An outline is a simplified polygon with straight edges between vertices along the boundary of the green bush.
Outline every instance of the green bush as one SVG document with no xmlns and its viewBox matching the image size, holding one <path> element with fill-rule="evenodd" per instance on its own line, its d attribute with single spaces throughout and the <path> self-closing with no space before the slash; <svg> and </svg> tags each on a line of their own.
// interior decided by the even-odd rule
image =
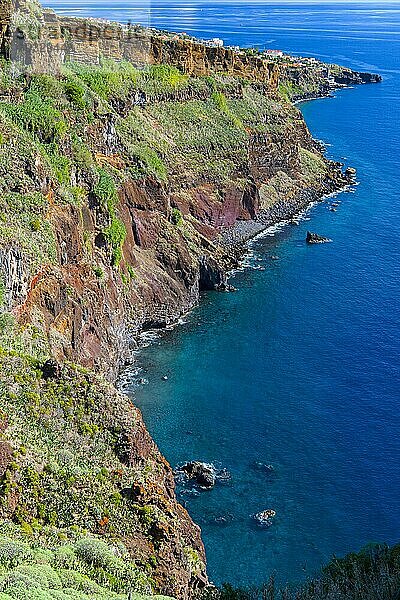
<svg viewBox="0 0 400 600">
<path fill-rule="evenodd" d="M 30 549 L 27 545 L 22 542 L 5 537 L 2 536 L 0 539 L 0 565 L 6 568 L 10 568 L 14 567 L 27 560 L 31 557 L 31 553 Z"/>
<path fill-rule="evenodd" d="M 165 165 L 163 161 L 155 150 L 145 143 L 139 142 L 136 144 L 130 144 L 129 148 L 132 155 L 138 160 L 141 171 L 145 174 L 150 174 L 156 176 L 161 181 L 167 181 L 167 174 Z"/>
<path fill-rule="evenodd" d="M 177 67 L 164 64 L 159 65 L 153 65 L 147 68 L 143 73 L 143 78 L 145 79 L 159 81 L 167 84 L 173 88 L 186 84 L 188 80 L 188 76 L 183 74 Z"/>
<path fill-rule="evenodd" d="M 80 168 L 85 171 L 89 171 L 92 167 L 94 163 L 92 153 L 81 137 L 74 133 L 71 136 L 71 146 L 74 163 Z"/>
<path fill-rule="evenodd" d="M 61 569 L 58 571 L 63 587 L 76 590 L 83 592 L 87 594 L 95 594 L 101 592 L 101 586 L 100 586 L 86 575 L 80 573 L 73 570 L 65 570 Z"/>
<path fill-rule="evenodd" d="M 97 184 L 93 187 L 93 192 L 100 202 L 104 209 L 106 207 L 111 214 L 114 210 L 118 202 L 118 196 L 114 180 L 105 169 L 98 169 L 99 177 Z"/>
<path fill-rule="evenodd" d="M 93 271 L 97 278 L 102 279 L 104 278 L 104 272 L 102 268 L 103 267 L 98 266 L 94 266 L 93 269 Z"/>
<path fill-rule="evenodd" d="M 135 85 L 139 74 L 132 64 L 125 61 L 118 62 L 103 59 L 100 66 L 86 66 L 75 63 L 70 63 L 67 68 L 91 90 L 103 100 L 108 101 L 114 98 L 122 98 L 126 97 Z"/>
<path fill-rule="evenodd" d="M 212 98 L 218 109 L 226 115 L 231 120 L 233 125 L 239 129 L 243 129 L 243 124 L 240 118 L 232 112 L 229 105 L 225 95 L 221 91 L 212 93 Z"/>
<path fill-rule="evenodd" d="M 182 225 L 183 221 L 183 219 L 181 211 L 177 208 L 172 208 L 171 215 L 171 221 L 174 225 L 178 226 Z"/>
<path fill-rule="evenodd" d="M 30 223 L 29 223 L 32 230 L 36 232 L 40 230 L 41 224 L 41 220 L 38 218 L 35 218 L 31 219 Z"/>
<path fill-rule="evenodd" d="M 29 132 L 41 141 L 48 143 L 63 137 L 68 130 L 68 126 L 63 116 L 58 109 L 55 108 L 51 99 L 44 100 L 38 92 L 34 89 L 28 91 L 25 95 L 24 102 L 17 104 L 0 103 L 0 110 L 10 117 L 15 123 Z"/>
<path fill-rule="evenodd" d="M 69 186 L 71 181 L 71 170 L 72 164 L 70 159 L 61 152 L 58 146 L 55 142 L 41 145 L 44 155 L 47 159 L 51 168 L 54 177 L 60 185 Z"/>
<path fill-rule="evenodd" d="M 59 80 L 53 76 L 46 74 L 33 74 L 32 77 L 29 88 L 30 92 L 33 92 L 39 96 L 43 101 L 52 99 L 52 100 L 56 101 L 56 104 L 60 103 L 63 93 L 63 87 Z"/>
<path fill-rule="evenodd" d="M 116 559 L 115 554 L 111 551 L 109 546 L 106 543 L 94 538 L 83 538 L 77 542 L 74 547 L 76 553 L 79 558 L 88 564 L 93 567 L 101 567 L 105 569 L 110 568 L 114 568 L 116 564 Z"/>
<path fill-rule="evenodd" d="M 124 224 L 121 220 L 114 216 L 113 215 L 111 223 L 109 227 L 105 229 L 104 234 L 107 240 L 110 244 L 112 248 L 112 266 L 118 266 L 122 259 L 122 247 L 126 238 L 127 233 L 126 228 Z"/>
<path fill-rule="evenodd" d="M 78 108 L 83 110 L 90 106 L 86 97 L 86 87 L 81 83 L 77 77 L 67 76 L 63 82 L 63 86 L 64 90 L 67 100 Z"/>
<path fill-rule="evenodd" d="M 17 600 L 50 599 L 58 598 L 62 599 L 107 600 L 126 600 L 129 591 L 138 600 L 147 600 L 154 597 L 147 595 L 150 591 L 150 585 L 147 575 L 141 573 L 130 560 L 126 549 L 120 542 L 115 547 L 95 536 L 86 536 L 70 529 L 62 531 L 52 528 L 42 529 L 39 536 L 31 537 L 21 528 L 6 521 L 0 527 L 10 535 L 4 535 L 0 531 L 0 600 L 10 598 Z M 70 538 L 75 537 L 75 541 L 61 542 L 62 537 Z"/>
<path fill-rule="evenodd" d="M 137 279 L 137 275 L 133 266 L 128 264 L 127 266 L 127 270 L 130 278 L 131 280 L 136 279 Z"/>
</svg>

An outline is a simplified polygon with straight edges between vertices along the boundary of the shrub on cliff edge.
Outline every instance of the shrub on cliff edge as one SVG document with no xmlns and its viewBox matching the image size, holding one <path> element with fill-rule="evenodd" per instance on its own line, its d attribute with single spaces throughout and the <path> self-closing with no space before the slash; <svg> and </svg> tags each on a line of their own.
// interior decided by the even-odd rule
<svg viewBox="0 0 400 600">
<path fill-rule="evenodd" d="M 390 547 L 383 544 L 373 544 L 367 546 L 358 553 L 351 553 L 342 558 L 334 558 L 327 566 L 322 569 L 321 574 L 301 585 L 281 588 L 276 585 L 273 578 L 263 586 L 250 588 L 236 588 L 226 583 L 220 590 L 211 590 L 202 595 L 202 600 L 398 600 L 400 596 L 400 544 Z"/>
</svg>

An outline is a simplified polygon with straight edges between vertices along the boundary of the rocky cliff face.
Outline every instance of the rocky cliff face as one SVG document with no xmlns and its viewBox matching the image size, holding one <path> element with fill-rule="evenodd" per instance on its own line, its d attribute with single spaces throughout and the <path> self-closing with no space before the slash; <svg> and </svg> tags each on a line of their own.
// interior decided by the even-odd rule
<svg viewBox="0 0 400 600">
<path fill-rule="evenodd" d="M 0 453 L 2 516 L 24 527 L 84 528 L 108 539 L 123 540 L 137 568 L 148 575 L 147 585 L 185 600 L 206 583 L 204 552 L 198 529 L 174 498 L 172 471 L 147 434 L 137 410 L 111 388 L 83 368 L 55 366 L 49 380 L 39 368 L 50 355 L 62 364 L 69 360 L 114 378 L 139 330 L 169 325 L 196 303 L 202 289 L 227 289 L 226 272 L 238 263 L 239 242 L 272 222 L 290 216 L 315 199 L 348 183 L 338 164 L 327 161 L 308 131 L 300 112 L 288 101 L 294 93 L 307 95 L 313 85 L 320 95 L 329 84 L 327 73 L 282 75 L 276 67 L 260 59 L 141 29 L 131 32 L 111 23 L 102 25 L 107 34 L 79 32 L 88 22 L 58 18 L 31 3 L 13 14 L 13 24 L 25 35 L 7 44 L 6 28 L 2 20 L 3 52 L 30 66 L 17 79 L 7 62 L 0 69 L 0 303 L 0 339 L 3 355 Z M 60 456 L 60 446 L 67 445 L 68 457 Z M 89 22 L 91 28 L 100 28 L 99 22 Z"/>
<path fill-rule="evenodd" d="M 15 104 L 3 103 L 0 119 L 4 142 L 0 150 L 3 163 L 3 209 L 17 228 L 4 237 L 2 256 L 5 306 L 16 318 L 21 328 L 33 326 L 42 332 L 51 352 L 59 360 L 68 359 L 114 374 L 126 355 L 129 339 L 143 327 L 163 327 L 175 320 L 196 302 L 202 288 L 225 288 L 225 272 L 234 266 L 236 253 L 220 243 L 221 233 L 240 222 L 256 218 L 260 211 L 280 201 L 287 214 L 306 205 L 305 189 L 319 195 L 346 182 L 337 166 L 324 160 L 309 133 L 299 112 L 278 96 L 226 76 L 212 81 L 184 76 L 175 70 L 155 71 L 141 75 L 131 72 L 133 90 L 118 90 L 118 85 L 127 86 L 127 67 L 113 65 L 113 70 L 78 67 L 62 78 L 32 77 L 11 93 L 19 99 Z M 18 221 L 18 208 L 26 212 L 24 227 Z M 141 93 L 147 98 L 143 105 L 134 104 Z M 25 130 L 36 129 L 27 139 Z M 96 95 L 95 89 L 108 97 Z"/>
<path fill-rule="evenodd" d="M 156 64 L 167 64 L 175 66 L 188 75 L 203 76 L 218 72 L 262 82 L 276 88 L 278 77 L 278 72 L 274 64 L 256 56 L 242 54 L 228 48 L 207 46 L 192 38 L 159 32 L 135 26 L 130 28 L 116 23 L 92 19 L 86 19 L 59 17 L 50 9 L 43 10 L 34 0 L 29 1 L 21 0 L 16 8 L 11 5 L 11 0 L 7 0 L 0 15 L 2 47 L 1 54 L 9 56 L 35 72 L 59 72 L 65 62 L 74 61 L 86 64 L 99 65 L 102 58 L 107 58 L 118 61 L 126 60 L 137 66 Z"/>
<path fill-rule="evenodd" d="M 139 411 L 110 385 L 82 369 L 68 365 L 53 370 L 52 364 L 40 371 L 38 364 L 24 357 L 10 356 L 2 352 L 0 359 L 2 375 L 0 385 L 1 410 L 0 417 L 0 517 L 2 525 L 14 522 L 32 543 L 54 549 L 62 541 L 73 539 L 77 533 L 84 538 L 87 531 L 113 543 L 123 543 L 122 550 L 113 553 L 125 559 L 116 572 L 99 557 L 93 559 L 91 572 L 101 583 L 101 566 L 110 573 L 104 579 L 110 593 L 132 590 L 145 594 L 155 589 L 166 591 L 183 600 L 206 583 L 204 548 L 200 536 L 200 529 L 194 525 L 185 509 L 177 503 L 174 492 L 174 479 L 170 466 L 161 455 L 145 428 Z M 57 566 L 74 569 L 66 563 Z"/>
<path fill-rule="evenodd" d="M 288 83 L 303 90 L 304 95 L 309 96 L 312 90 L 313 94 L 324 95 L 332 88 L 343 85 L 380 82 L 382 78 L 376 74 L 356 72 L 344 67 L 319 62 L 295 63 L 289 60 L 277 61 L 243 50 L 208 45 L 186 35 L 175 34 L 137 26 L 123 26 L 118 23 L 96 19 L 60 17 L 49 9 L 43 10 L 36 0 L 20 0 L 16 2 L 4 0 L 0 9 L 0 55 L 9 56 L 35 72 L 59 72 L 64 64 L 71 61 L 92 65 L 99 65 L 102 59 L 125 60 L 137 66 L 164 64 L 175 66 L 183 73 L 193 76 L 207 76 L 211 74 L 220 73 L 257 82 L 261 82 L 271 90 L 277 89 L 279 83 Z"/>
<path fill-rule="evenodd" d="M 7 54 L 8 38 L 12 12 L 12 6 L 10 1 L 6 0 L 0 5 L 0 54 L 5 57 Z"/>
<path fill-rule="evenodd" d="M 279 83 L 282 92 L 292 101 L 296 101 L 327 96 L 335 89 L 346 86 L 370 83 L 378 83 L 383 80 L 379 74 L 362 73 L 334 64 L 325 64 L 318 61 L 309 63 L 296 65 L 287 64 L 281 69 Z"/>
<path fill-rule="evenodd" d="M 207 46 L 194 39 L 137 27 L 123 27 L 116 23 L 106 23 L 93 19 L 59 18 L 61 30 L 68 41 L 65 45 L 65 59 L 99 65 L 101 56 L 117 60 L 125 59 L 136 65 L 153 64 L 167 64 L 175 66 L 188 75 L 204 76 L 219 72 L 238 77 L 242 77 L 267 83 L 273 86 L 277 84 L 277 71 L 274 64 L 255 56 L 241 54 L 229 48 Z"/>
</svg>

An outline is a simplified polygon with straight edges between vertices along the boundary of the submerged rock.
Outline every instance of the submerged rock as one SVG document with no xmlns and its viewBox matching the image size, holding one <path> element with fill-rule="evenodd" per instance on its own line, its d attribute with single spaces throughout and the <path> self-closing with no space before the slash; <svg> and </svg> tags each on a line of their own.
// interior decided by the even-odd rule
<svg viewBox="0 0 400 600">
<path fill-rule="evenodd" d="M 260 461 L 255 461 L 252 465 L 253 469 L 257 471 L 259 471 L 268 475 L 271 475 L 275 473 L 275 469 L 273 465 L 271 464 L 264 463 Z"/>
<path fill-rule="evenodd" d="M 307 244 L 319 244 L 332 242 L 332 240 L 326 237 L 325 237 L 313 232 L 307 231 L 306 240 Z"/>
<path fill-rule="evenodd" d="M 221 526 L 228 525 L 234 521 L 235 519 L 233 514 L 231 513 L 227 513 L 225 514 L 217 515 L 213 517 L 209 520 L 209 524 L 212 524 Z"/>
<path fill-rule="evenodd" d="M 225 468 L 223 468 L 221 469 L 216 471 L 216 479 L 221 482 L 225 482 L 230 481 L 232 477 L 230 472 Z"/>
<path fill-rule="evenodd" d="M 275 510 L 271 509 L 267 509 L 256 514 L 255 513 L 254 518 L 258 524 L 264 527 L 268 527 L 272 525 L 273 521 L 273 519 L 276 515 L 276 514 Z"/>
</svg>

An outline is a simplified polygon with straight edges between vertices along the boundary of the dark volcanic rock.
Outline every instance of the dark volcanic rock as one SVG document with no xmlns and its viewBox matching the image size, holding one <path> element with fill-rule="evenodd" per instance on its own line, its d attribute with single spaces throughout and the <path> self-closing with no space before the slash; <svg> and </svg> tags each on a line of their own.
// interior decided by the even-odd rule
<svg viewBox="0 0 400 600">
<path fill-rule="evenodd" d="M 339 72 L 333 75 L 335 82 L 340 85 L 355 85 L 362 84 L 379 83 L 382 81 L 382 77 L 380 75 L 373 73 L 352 71 L 351 69 L 341 68 Z"/>
<path fill-rule="evenodd" d="M 348 181 L 352 183 L 353 182 L 357 179 L 356 178 L 357 173 L 356 169 L 352 167 L 348 167 L 345 172 L 345 176 Z"/>
<path fill-rule="evenodd" d="M 198 461 L 192 461 L 178 467 L 175 471 L 175 474 L 178 482 L 185 487 L 185 482 L 191 481 L 201 488 L 210 489 L 217 483 L 229 483 L 232 478 L 231 473 L 225 468 L 219 468 L 214 465 Z M 196 490 L 186 490 L 185 493 L 189 492 L 191 493 Z"/>
<path fill-rule="evenodd" d="M 230 481 L 232 477 L 230 472 L 225 468 L 222 468 L 216 472 L 216 479 L 220 482 L 226 482 Z"/>
<path fill-rule="evenodd" d="M 229 287 L 227 283 L 227 275 L 215 261 L 206 256 L 201 256 L 199 263 L 199 286 L 200 290 L 213 290 L 226 291 Z"/>
<path fill-rule="evenodd" d="M 331 242 L 332 240 L 326 237 L 320 235 L 316 233 L 308 231 L 306 237 L 306 242 L 309 244 L 319 244 Z"/>
<path fill-rule="evenodd" d="M 42 375 L 45 380 L 50 379 L 56 379 L 60 377 L 61 373 L 61 366 L 53 359 L 48 359 L 41 367 Z"/>
<path fill-rule="evenodd" d="M 200 486 L 206 488 L 212 488 L 215 484 L 216 478 L 215 469 L 209 464 L 197 461 L 193 461 L 183 465 L 181 469 L 186 475 L 189 479 L 193 479 Z"/>
</svg>

